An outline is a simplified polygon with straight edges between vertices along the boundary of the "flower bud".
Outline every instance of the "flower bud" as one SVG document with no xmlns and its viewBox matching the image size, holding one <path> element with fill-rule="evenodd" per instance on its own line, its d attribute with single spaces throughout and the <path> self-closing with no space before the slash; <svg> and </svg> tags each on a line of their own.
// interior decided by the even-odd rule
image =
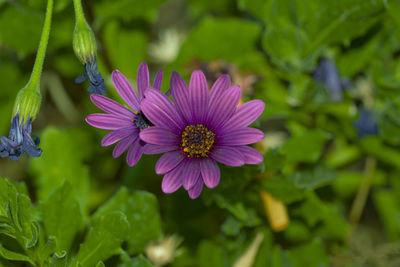
<svg viewBox="0 0 400 267">
<path fill-rule="evenodd" d="M 34 120 L 40 108 L 41 102 L 41 97 L 40 92 L 38 88 L 36 89 L 32 88 L 28 85 L 21 89 L 17 95 L 16 100 L 14 105 L 13 116 L 14 118 L 19 113 L 20 122 L 24 123 L 29 120 Z"/>
<path fill-rule="evenodd" d="M 96 49 L 97 49 L 95 36 L 92 30 L 85 20 L 78 20 L 76 23 L 73 35 L 73 48 L 76 55 L 82 64 L 86 64 L 95 60 L 96 56 Z"/>
</svg>

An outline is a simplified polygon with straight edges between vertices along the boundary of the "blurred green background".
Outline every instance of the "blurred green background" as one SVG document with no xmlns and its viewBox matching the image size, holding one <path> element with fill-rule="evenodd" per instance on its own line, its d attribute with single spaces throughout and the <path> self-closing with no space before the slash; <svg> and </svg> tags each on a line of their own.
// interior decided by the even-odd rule
<svg viewBox="0 0 400 267">
<path fill-rule="evenodd" d="M 275 266 L 400 266 L 400 3 L 394 0 L 186 0 L 116 0 L 82 1 L 86 16 L 97 37 L 99 70 L 105 79 L 108 97 L 121 101 L 110 80 L 111 70 L 118 69 L 134 83 L 138 65 L 144 61 L 149 63 L 152 78 L 158 69 L 164 69 L 163 92 L 168 91 L 171 71 L 177 71 L 187 80 L 194 69 L 203 69 L 211 85 L 221 73 L 228 73 L 243 89 L 242 100 L 261 99 L 266 103 L 265 111 L 255 125 L 265 132 L 265 139 L 255 146 L 264 153 L 264 164 L 236 168 L 222 167 L 221 183 L 215 190 L 205 189 L 199 199 L 191 200 L 183 189 L 171 195 L 161 193 L 161 176 L 155 175 L 154 166 L 158 156 L 144 156 L 135 167 L 127 167 L 124 154 L 116 160 L 111 156 L 112 147 L 101 147 L 100 140 L 108 132 L 91 127 L 84 122 L 86 115 L 100 111 L 90 102 L 86 83 L 77 86 L 73 79 L 83 73 L 83 67 L 72 51 L 72 35 L 75 21 L 72 0 L 56 0 L 51 33 L 41 82 L 42 106 L 32 131 L 40 136 L 43 155 L 39 158 L 22 157 L 19 163 L 0 158 L 0 175 L 13 181 L 0 180 L 0 266 L 42 265 L 37 262 L 73 267 L 79 261 L 84 266 L 135 266 Z M 0 135 L 7 135 L 16 94 L 28 81 L 39 41 L 46 3 L 42 0 L 0 0 Z M 277 214 L 270 210 L 266 212 L 260 192 L 264 192 L 283 202 L 290 219 L 280 232 L 270 225 Z M 318 70 L 329 78 L 317 79 Z M 323 62 L 329 62 L 329 68 L 323 68 Z"/>
</svg>

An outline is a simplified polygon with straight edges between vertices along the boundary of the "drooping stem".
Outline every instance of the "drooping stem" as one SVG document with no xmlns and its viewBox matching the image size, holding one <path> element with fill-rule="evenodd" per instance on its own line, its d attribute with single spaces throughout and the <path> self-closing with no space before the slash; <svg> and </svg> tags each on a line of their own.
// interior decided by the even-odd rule
<svg viewBox="0 0 400 267">
<path fill-rule="evenodd" d="M 75 13 L 76 21 L 78 23 L 87 23 L 85 18 L 82 6 L 81 0 L 73 0 Z"/>
<path fill-rule="evenodd" d="M 53 0 L 48 0 L 47 3 L 46 13 L 40 41 L 32 73 L 28 84 L 32 86 L 27 86 L 27 88 L 34 88 L 39 91 L 40 91 L 40 78 L 43 66 L 43 64 L 47 47 L 51 26 L 51 21 L 53 9 Z"/>
</svg>

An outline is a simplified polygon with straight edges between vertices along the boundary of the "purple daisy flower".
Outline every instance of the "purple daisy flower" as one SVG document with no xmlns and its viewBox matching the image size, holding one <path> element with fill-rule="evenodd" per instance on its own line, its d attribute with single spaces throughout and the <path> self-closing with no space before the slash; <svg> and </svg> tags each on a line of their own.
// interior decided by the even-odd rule
<svg viewBox="0 0 400 267">
<path fill-rule="evenodd" d="M 122 98 L 131 109 L 124 106 L 111 99 L 100 95 L 93 94 L 89 97 L 95 105 L 107 113 L 102 113 L 90 114 L 86 119 L 87 123 L 97 128 L 111 130 L 113 131 L 102 138 L 101 146 L 108 146 L 120 141 L 115 147 L 112 154 L 114 158 L 118 157 L 129 148 L 127 156 L 127 165 L 134 166 L 145 152 L 145 147 L 146 143 L 139 139 L 139 132 L 152 125 L 151 123 L 142 112 L 141 108 L 141 104 L 144 99 L 145 92 L 150 88 L 149 81 L 149 71 L 146 63 L 141 63 L 138 69 L 137 82 L 138 95 L 122 73 L 117 70 L 113 71 L 112 76 L 113 83 L 117 91 Z M 160 90 L 162 81 L 163 72 L 161 69 L 156 75 L 152 87 L 154 91 Z"/>
<path fill-rule="evenodd" d="M 206 79 L 203 73 L 198 70 L 193 72 L 188 86 L 178 73 L 174 72 L 171 78 L 170 88 L 175 104 L 165 95 L 155 90 L 148 90 L 142 104 L 143 113 L 155 125 L 140 132 L 140 138 L 148 143 L 147 154 L 165 153 L 158 161 L 155 167 L 156 174 L 165 174 L 162 183 L 162 189 L 164 193 L 173 193 L 182 186 L 187 190 L 190 198 L 195 199 L 200 195 L 204 184 L 209 188 L 213 188 L 218 185 L 220 178 L 220 171 L 216 162 L 231 166 L 241 166 L 245 164 L 257 164 L 263 161 L 263 156 L 255 149 L 246 145 L 260 141 L 264 136 L 263 132 L 258 129 L 247 127 L 262 114 L 265 104 L 260 100 L 253 100 L 238 107 L 242 89 L 236 85 L 230 86 L 231 81 L 229 75 L 222 75 L 214 84 L 209 92 Z"/>
</svg>

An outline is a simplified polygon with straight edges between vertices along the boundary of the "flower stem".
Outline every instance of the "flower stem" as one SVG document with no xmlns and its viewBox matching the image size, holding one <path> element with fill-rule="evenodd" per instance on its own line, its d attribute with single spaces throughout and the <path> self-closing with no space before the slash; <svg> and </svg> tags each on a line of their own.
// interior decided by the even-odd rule
<svg viewBox="0 0 400 267">
<path fill-rule="evenodd" d="M 48 0 L 47 2 L 47 6 L 46 11 L 45 20 L 41 36 L 41 38 L 34 65 L 28 85 L 31 85 L 25 87 L 29 88 L 33 88 L 37 90 L 40 94 L 40 78 L 43 66 L 43 64 L 47 47 L 50 31 L 51 25 L 51 21 L 53 9 L 53 0 Z"/>
<path fill-rule="evenodd" d="M 350 235 L 354 229 L 359 221 L 365 206 L 366 202 L 370 189 L 372 180 L 376 167 L 377 162 L 375 158 L 369 156 L 366 160 L 364 173 L 362 182 L 360 186 L 355 199 L 354 200 L 350 213 L 349 220 L 351 229 L 350 230 Z"/>
<path fill-rule="evenodd" d="M 87 24 L 84 14 L 82 6 L 81 0 L 73 0 L 74 7 L 76 20 L 76 23 L 82 23 Z"/>
</svg>

